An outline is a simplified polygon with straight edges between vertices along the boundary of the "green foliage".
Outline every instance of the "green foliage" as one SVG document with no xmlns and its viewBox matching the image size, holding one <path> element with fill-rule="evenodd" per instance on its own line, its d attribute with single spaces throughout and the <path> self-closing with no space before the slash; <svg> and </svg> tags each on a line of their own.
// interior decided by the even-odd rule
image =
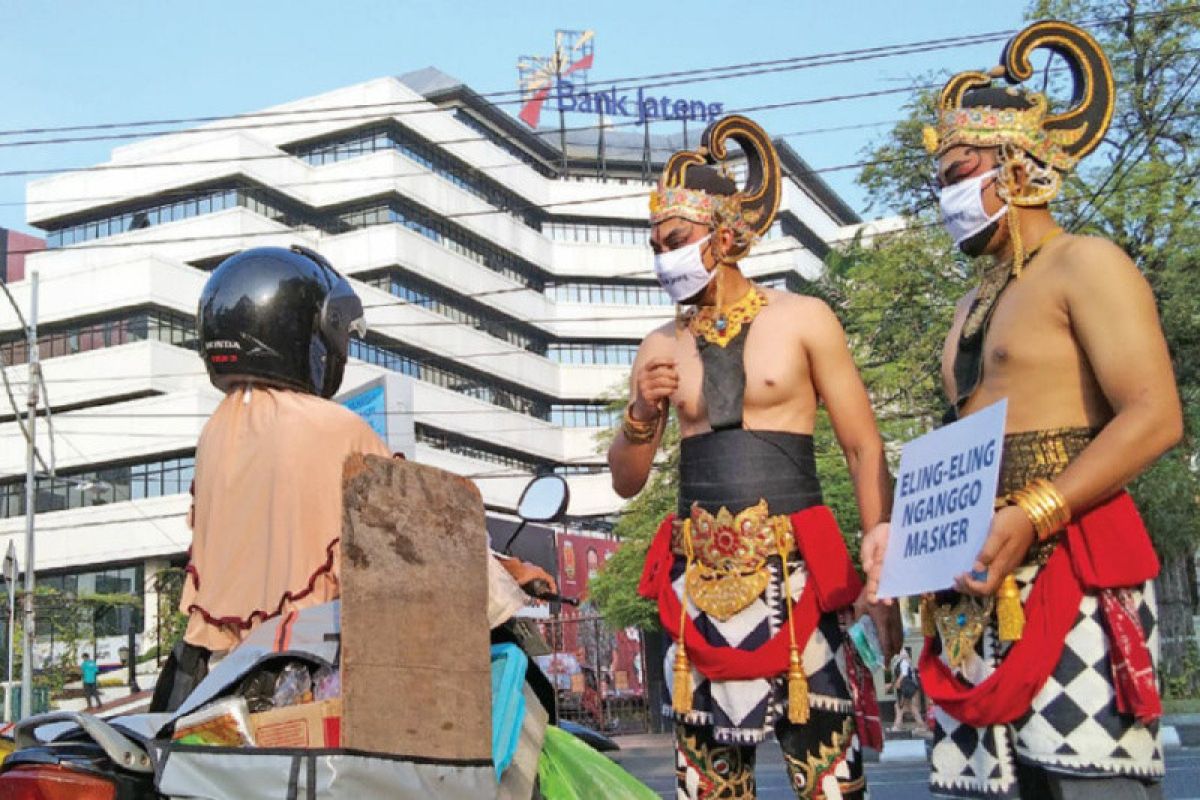
<svg viewBox="0 0 1200 800">
<path fill-rule="evenodd" d="M 181 596 L 187 573 L 183 568 L 170 567 L 160 570 L 155 577 L 155 590 L 157 594 L 157 604 L 158 622 L 154 634 L 155 640 L 152 650 L 145 658 L 156 657 L 160 654 L 168 654 L 183 637 L 188 623 L 188 616 L 179 610 Z"/>
<path fill-rule="evenodd" d="M 591 581 L 589 587 L 591 599 L 601 611 L 607 624 L 614 629 L 633 626 L 649 630 L 658 624 L 657 610 L 653 603 L 638 596 L 636 590 L 650 543 L 664 516 L 675 510 L 678 494 L 679 429 L 673 418 L 665 429 L 662 445 L 664 460 L 652 471 L 646 486 L 622 511 L 614 532 L 622 541 L 622 545 Z"/>
</svg>

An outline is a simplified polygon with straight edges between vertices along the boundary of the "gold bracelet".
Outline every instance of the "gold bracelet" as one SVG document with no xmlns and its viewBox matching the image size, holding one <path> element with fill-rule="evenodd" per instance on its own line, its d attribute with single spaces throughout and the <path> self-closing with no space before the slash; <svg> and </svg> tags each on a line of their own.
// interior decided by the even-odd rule
<svg viewBox="0 0 1200 800">
<path fill-rule="evenodd" d="M 1060 531 L 1070 521 L 1072 514 L 1066 500 L 1059 490 L 1048 480 L 1039 478 L 1032 481 L 1024 487 L 1012 493 L 1011 498 L 1012 503 L 1021 508 L 1029 518 L 1034 528 L 1039 541 L 1044 541 Z"/>
<path fill-rule="evenodd" d="M 643 421 L 635 419 L 632 415 L 632 403 L 625 408 L 621 430 L 627 440 L 632 444 L 647 444 L 653 441 L 658 430 L 660 418 L 658 417 L 650 421 Z"/>
</svg>

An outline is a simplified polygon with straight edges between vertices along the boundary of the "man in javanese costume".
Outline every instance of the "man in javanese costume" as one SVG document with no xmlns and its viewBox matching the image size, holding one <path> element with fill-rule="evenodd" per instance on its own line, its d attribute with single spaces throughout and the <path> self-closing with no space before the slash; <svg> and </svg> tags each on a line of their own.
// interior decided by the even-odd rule
<svg viewBox="0 0 1200 800">
<path fill-rule="evenodd" d="M 860 744 L 882 745 L 871 677 L 843 632 L 862 589 L 831 511 L 823 503 L 815 467 L 812 435 L 818 404 L 824 401 L 853 476 L 862 519 L 869 527 L 880 520 L 890 502 L 890 480 L 870 403 L 835 315 L 821 300 L 755 286 L 737 264 L 774 220 L 781 189 L 778 157 L 770 138 L 752 121 L 735 115 L 709 125 L 699 150 L 675 153 L 650 201 L 656 276 L 671 297 L 689 310 L 645 337 L 635 359 L 624 422 L 608 453 L 616 492 L 627 498 L 645 485 L 671 407 L 675 407 L 682 433 L 678 511 L 663 521 L 648 553 L 639 593 L 657 602 L 662 623 L 675 643 L 667 657 L 673 677 L 671 715 L 676 723 L 678 798 L 753 798 L 756 745 L 773 732 L 779 741 L 797 798 L 860 798 L 865 793 Z M 745 155 L 748 175 L 744 189 L 712 165 L 727 160 L 726 141 L 735 140 Z M 884 615 L 883 633 L 889 657 L 898 642 L 898 619 Z"/>
<path fill-rule="evenodd" d="M 1181 408 L 1150 287 L 1125 253 L 1106 239 L 1064 233 L 1048 209 L 1065 173 L 1099 144 L 1111 120 L 1115 93 L 1110 65 L 1091 35 L 1067 23 L 1048 21 L 1031 25 L 1007 43 L 1000 66 L 990 73 L 968 72 L 953 77 L 940 94 L 938 127 L 926 129 L 926 146 L 937 156 L 943 218 L 957 245 L 969 256 L 989 256 L 978 286 L 960 302 L 943 353 L 943 380 L 960 418 L 1007 397 L 1008 412 L 996 516 L 972 573 L 959 577 L 957 590 L 924 597 L 921 618 L 927 640 L 919 665 L 924 690 L 937 707 L 931 783 L 938 796 L 1005 798 L 1119 798 L 1159 797 L 1164 765 L 1157 724 L 1161 711 L 1154 670 L 1157 646 L 1153 582 L 1159 562 L 1133 503 L 1123 488 L 1182 436 Z M 1075 83 L 1072 109 L 1052 114 L 1043 95 L 991 83 L 995 76 L 1015 85 L 1033 74 L 1029 54 L 1042 46 L 1065 58 Z M 883 525 L 868 536 L 863 551 L 874 591 L 888 530 Z"/>
</svg>

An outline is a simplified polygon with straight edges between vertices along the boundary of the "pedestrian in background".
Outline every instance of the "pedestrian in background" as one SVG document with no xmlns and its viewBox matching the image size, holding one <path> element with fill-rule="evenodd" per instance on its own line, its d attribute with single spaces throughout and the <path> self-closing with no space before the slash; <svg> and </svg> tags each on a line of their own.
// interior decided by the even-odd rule
<svg viewBox="0 0 1200 800">
<path fill-rule="evenodd" d="M 98 689 L 98 675 L 99 671 L 97 663 L 87 652 L 82 655 L 81 671 L 84 697 L 89 710 L 93 708 L 93 700 L 97 709 L 103 704 Z"/>
</svg>

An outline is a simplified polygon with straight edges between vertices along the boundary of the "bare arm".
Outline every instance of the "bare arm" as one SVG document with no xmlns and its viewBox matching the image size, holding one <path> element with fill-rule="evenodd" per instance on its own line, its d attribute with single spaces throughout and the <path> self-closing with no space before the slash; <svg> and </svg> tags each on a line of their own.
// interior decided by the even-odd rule
<svg viewBox="0 0 1200 800">
<path fill-rule="evenodd" d="M 657 427 L 651 442 L 639 443 L 630 441 L 622 430 L 618 430 L 609 448 L 608 457 L 614 491 L 623 498 L 629 498 L 641 491 L 647 480 L 661 439 L 669 409 L 668 402 L 678 383 L 674 359 L 674 326 L 665 326 L 653 332 L 642 342 L 632 368 L 629 393 L 631 414 L 637 421 L 657 423 Z"/>
<path fill-rule="evenodd" d="M 1114 415 L 1083 453 L 1054 482 L 1075 512 L 1086 510 L 1125 486 L 1180 439 L 1183 430 L 1182 413 L 1170 358 L 1150 287 L 1127 255 L 1111 242 L 1094 238 L 1081 238 L 1072 243 L 1070 270 L 1066 275 L 1067 303 L 1072 327 Z"/>
<path fill-rule="evenodd" d="M 818 301 L 814 301 L 807 312 L 806 347 L 814 385 L 830 416 L 836 437 L 845 455 L 854 485 L 863 529 L 868 531 L 889 514 L 891 506 L 891 480 L 870 400 L 852 358 L 840 323 L 829 308 Z"/>
</svg>

